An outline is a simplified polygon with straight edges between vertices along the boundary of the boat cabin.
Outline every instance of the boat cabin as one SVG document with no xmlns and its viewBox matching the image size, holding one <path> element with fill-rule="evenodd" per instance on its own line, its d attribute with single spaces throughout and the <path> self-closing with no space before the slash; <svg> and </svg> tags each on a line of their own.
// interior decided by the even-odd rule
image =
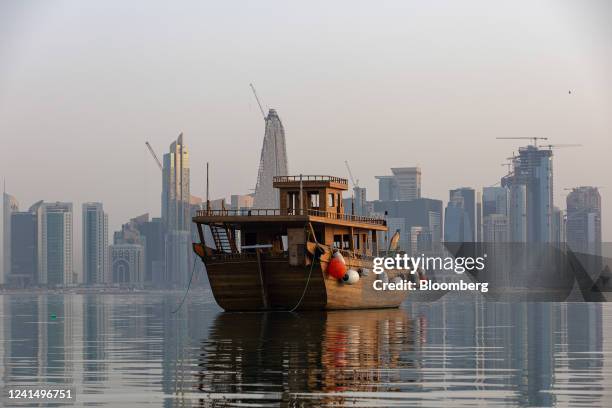
<svg viewBox="0 0 612 408">
<path fill-rule="evenodd" d="M 360 256 L 372 256 L 377 253 L 376 242 L 376 233 L 387 230 L 385 220 L 346 214 L 342 199 L 342 193 L 348 190 L 348 183 L 346 179 L 331 176 L 307 175 L 274 177 L 273 186 L 278 190 L 279 208 L 269 209 L 199 210 L 193 220 L 197 224 L 201 242 L 206 243 L 210 250 L 217 254 L 259 252 L 288 255 L 292 264 L 303 263 L 305 245 L 307 241 L 315 242 Z M 208 225 L 214 245 L 208 245 L 211 239 L 205 240 L 205 231 L 203 225 Z"/>
</svg>

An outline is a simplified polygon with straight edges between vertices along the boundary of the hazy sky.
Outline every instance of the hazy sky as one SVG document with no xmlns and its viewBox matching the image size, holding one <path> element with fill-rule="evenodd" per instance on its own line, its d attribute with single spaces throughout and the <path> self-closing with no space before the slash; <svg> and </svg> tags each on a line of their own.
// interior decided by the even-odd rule
<svg viewBox="0 0 612 408">
<path fill-rule="evenodd" d="M 551 143 L 582 143 L 585 147 L 558 149 L 554 158 L 556 204 L 564 208 L 565 188 L 581 185 L 602 186 L 604 239 L 612 240 L 612 189 L 609 166 L 612 142 L 612 1 L 371 1 L 271 2 L 261 1 L 131 2 L 2 1 L 0 7 L 0 175 L 7 178 L 7 188 L 25 208 L 38 199 L 75 202 L 76 240 L 80 239 L 80 204 L 85 201 L 103 201 L 113 231 L 129 218 L 145 212 L 160 215 L 161 174 L 143 144 L 148 139 L 161 157 L 180 130 L 184 132 L 191 156 L 193 195 L 204 195 L 204 162 L 211 162 L 211 194 L 216 197 L 249 192 L 255 185 L 264 125 L 248 84 L 254 82 L 265 105 L 277 109 L 286 129 L 290 172 L 346 175 L 345 158 L 372 199 L 378 196 L 374 175 L 389 174 L 389 167 L 421 165 L 423 175 L 423 196 L 448 200 L 448 189 L 463 186 L 480 187 L 495 184 L 506 169 L 500 165 L 521 143 L 494 139 L 498 136 L 548 136 Z"/>
</svg>

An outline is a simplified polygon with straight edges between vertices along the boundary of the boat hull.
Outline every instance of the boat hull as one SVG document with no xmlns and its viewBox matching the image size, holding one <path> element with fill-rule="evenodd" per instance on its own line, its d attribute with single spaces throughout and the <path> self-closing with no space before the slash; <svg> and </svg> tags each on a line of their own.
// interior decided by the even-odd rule
<svg viewBox="0 0 612 408">
<path fill-rule="evenodd" d="M 324 273 L 325 265 L 316 260 L 312 265 L 290 265 L 288 256 L 266 256 L 258 254 L 241 254 L 216 256 L 205 259 L 206 269 L 213 294 L 220 307 L 227 311 L 303 310 L 330 310 L 353 309 L 396 308 L 407 298 L 408 292 L 403 290 L 374 290 L 373 283 L 381 277 L 370 272 L 366 276 L 362 275 L 357 283 L 349 285 Z M 347 266 L 364 268 L 364 261 L 347 259 Z M 388 278 L 392 279 L 397 276 L 401 276 L 398 271 L 386 271 Z"/>
</svg>

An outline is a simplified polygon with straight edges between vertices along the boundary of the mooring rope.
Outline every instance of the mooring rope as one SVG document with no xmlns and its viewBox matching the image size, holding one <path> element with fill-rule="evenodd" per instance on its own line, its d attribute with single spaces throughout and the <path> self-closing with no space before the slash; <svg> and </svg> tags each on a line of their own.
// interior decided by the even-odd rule
<svg viewBox="0 0 612 408">
<path fill-rule="evenodd" d="M 194 274 L 197 260 L 197 256 L 194 256 L 194 261 L 192 270 L 188 286 L 182 299 L 178 307 L 173 311 L 170 313 L 174 314 L 179 311 L 182 307 L 183 305 L 190 288 Z"/>
<path fill-rule="evenodd" d="M 308 288 L 311 277 L 315 262 L 317 258 L 313 257 L 310 270 L 306 284 L 302 294 L 299 300 L 295 306 L 291 309 L 287 311 L 289 312 L 294 312 L 300 305 L 305 295 Z"/>
</svg>

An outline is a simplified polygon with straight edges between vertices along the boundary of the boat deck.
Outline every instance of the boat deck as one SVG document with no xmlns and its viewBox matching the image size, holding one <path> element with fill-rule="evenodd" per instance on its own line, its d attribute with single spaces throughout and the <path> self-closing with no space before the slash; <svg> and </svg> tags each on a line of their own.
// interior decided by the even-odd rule
<svg viewBox="0 0 612 408">
<path fill-rule="evenodd" d="M 195 217 L 193 217 L 193 221 L 200 224 L 223 223 L 233 224 L 256 223 L 277 223 L 292 224 L 319 223 L 384 231 L 388 230 L 387 229 L 385 220 L 377 218 L 357 216 L 340 213 L 322 211 L 311 209 L 306 209 L 302 211 L 297 210 L 265 209 L 252 209 L 248 210 L 198 210 Z"/>
</svg>

